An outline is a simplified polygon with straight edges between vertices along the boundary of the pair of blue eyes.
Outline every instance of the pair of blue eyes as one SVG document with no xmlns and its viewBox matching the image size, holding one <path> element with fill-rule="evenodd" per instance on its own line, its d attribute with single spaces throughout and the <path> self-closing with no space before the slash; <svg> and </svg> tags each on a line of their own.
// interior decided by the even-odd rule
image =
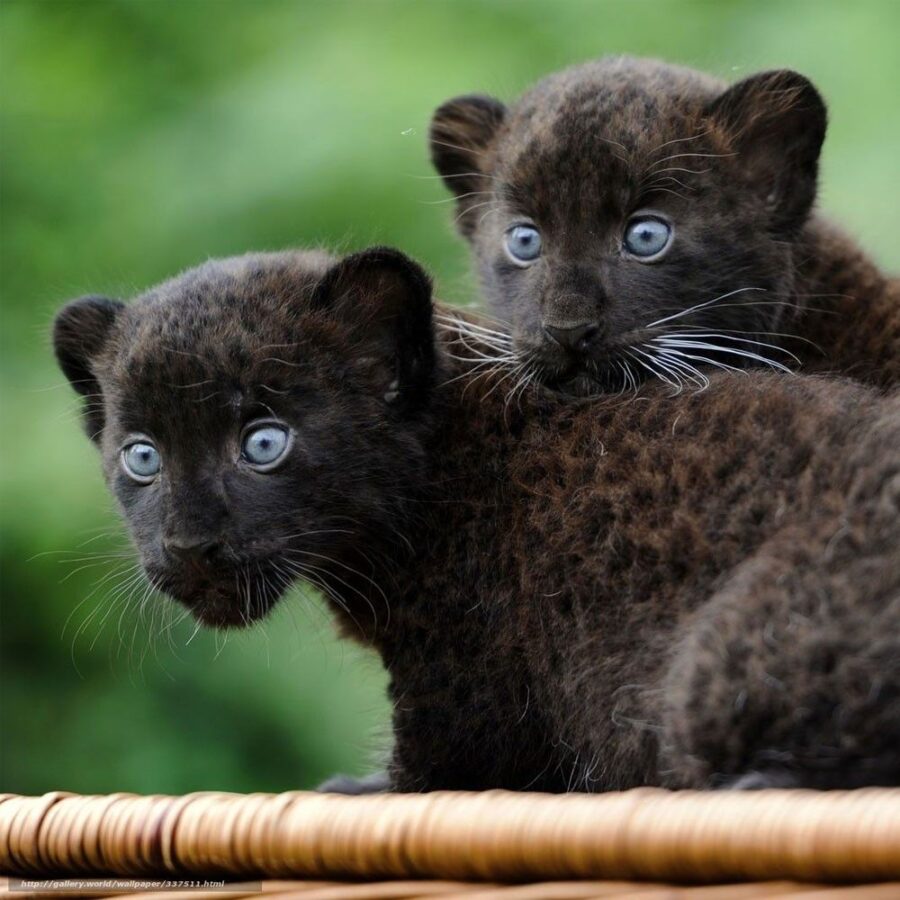
<svg viewBox="0 0 900 900">
<path fill-rule="evenodd" d="M 662 219 L 654 216 L 637 216 L 630 221 L 623 237 L 623 246 L 629 254 L 645 261 L 659 256 L 670 245 L 672 234 L 672 227 Z M 506 232 L 506 248 L 513 260 L 522 265 L 530 264 L 540 256 L 542 247 L 541 235 L 535 227 L 530 225 L 516 225 Z"/>
<path fill-rule="evenodd" d="M 285 426 L 268 424 L 247 431 L 242 439 L 241 456 L 246 463 L 260 471 L 270 471 L 285 455 L 290 445 L 290 432 Z M 155 446 L 147 440 L 138 440 L 128 445 L 122 450 L 121 457 L 123 468 L 130 477 L 141 483 L 149 483 L 154 480 L 161 470 L 161 455 Z"/>
</svg>

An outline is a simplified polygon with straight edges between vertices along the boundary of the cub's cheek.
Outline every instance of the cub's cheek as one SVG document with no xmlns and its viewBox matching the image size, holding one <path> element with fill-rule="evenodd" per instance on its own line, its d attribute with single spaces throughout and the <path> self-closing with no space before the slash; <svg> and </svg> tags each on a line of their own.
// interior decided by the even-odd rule
<svg viewBox="0 0 900 900">
<path fill-rule="evenodd" d="M 160 567 L 163 561 L 162 537 L 155 497 L 148 495 L 136 495 L 130 492 L 114 492 L 121 523 L 126 536 L 136 552 L 138 560 L 145 569 Z"/>
</svg>

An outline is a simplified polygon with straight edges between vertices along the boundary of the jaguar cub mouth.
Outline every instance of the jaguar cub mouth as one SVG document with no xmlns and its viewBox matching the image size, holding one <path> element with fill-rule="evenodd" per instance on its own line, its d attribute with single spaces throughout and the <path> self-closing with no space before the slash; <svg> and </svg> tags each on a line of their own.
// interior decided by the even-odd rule
<svg viewBox="0 0 900 900">
<path fill-rule="evenodd" d="M 691 382 L 702 384 L 702 377 L 691 378 L 691 367 L 679 363 L 663 362 L 654 358 L 652 349 L 648 344 L 656 333 L 642 328 L 594 343 L 582 349 L 564 348 L 551 341 L 542 342 L 527 351 L 537 380 L 546 387 L 562 395 L 581 398 L 635 391 L 651 376 L 669 384 L 681 382 L 684 375 Z"/>
<path fill-rule="evenodd" d="M 564 396 L 581 397 L 618 392 L 622 387 L 622 374 L 613 367 L 613 363 L 609 359 L 603 362 L 571 357 L 552 361 L 544 359 L 535 363 L 535 375 L 539 383 L 549 390 Z"/>
<path fill-rule="evenodd" d="M 170 576 L 154 579 L 162 591 L 174 601 L 188 609 L 195 620 L 204 626 L 219 629 L 239 629 L 249 627 L 266 616 L 278 601 L 282 593 L 272 587 L 266 579 L 258 577 L 254 579 L 239 572 L 234 572 L 231 578 L 224 578 L 220 581 L 205 579 L 178 580 Z"/>
<path fill-rule="evenodd" d="M 546 388 L 561 395 L 579 397 L 591 396 L 602 393 L 618 392 L 622 387 L 623 376 L 616 364 L 617 350 L 607 345 L 578 349 L 561 346 L 557 340 L 539 339 L 535 341 L 520 340 L 519 351 L 531 366 L 536 381 Z"/>
<path fill-rule="evenodd" d="M 576 369 L 569 373 L 563 378 L 544 382 L 546 386 L 562 396 L 573 397 L 587 397 L 602 393 L 608 393 L 616 390 L 610 381 L 600 378 L 585 369 Z"/>
</svg>

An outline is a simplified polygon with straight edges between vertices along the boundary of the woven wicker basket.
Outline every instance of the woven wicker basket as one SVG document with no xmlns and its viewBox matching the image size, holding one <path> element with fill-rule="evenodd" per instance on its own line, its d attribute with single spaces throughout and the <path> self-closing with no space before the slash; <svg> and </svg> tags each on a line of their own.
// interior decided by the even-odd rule
<svg viewBox="0 0 900 900">
<path fill-rule="evenodd" d="M 200 900 L 267 893 L 321 900 L 457 897 L 544 900 L 623 896 L 631 898 L 860 897 L 900 897 L 900 789 L 871 789 L 847 792 L 767 791 L 752 793 L 696 793 L 641 789 L 618 794 L 561 796 L 499 792 L 348 797 L 312 793 L 256 794 L 197 793 L 181 797 L 128 795 L 80 796 L 58 792 L 39 797 L 0 795 L 0 866 L 16 896 L 55 896 L 59 886 L 39 880 L 68 875 L 82 897 L 112 896 L 138 885 L 79 881 L 108 875 L 149 881 L 149 897 L 159 894 L 161 878 L 175 883 L 175 895 Z M 189 882 L 217 878 L 228 880 L 227 891 Z"/>
</svg>

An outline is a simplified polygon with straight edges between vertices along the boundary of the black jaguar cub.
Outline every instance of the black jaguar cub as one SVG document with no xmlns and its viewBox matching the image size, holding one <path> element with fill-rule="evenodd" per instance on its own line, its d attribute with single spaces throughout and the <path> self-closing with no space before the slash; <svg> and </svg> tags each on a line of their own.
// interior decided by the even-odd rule
<svg viewBox="0 0 900 900">
<path fill-rule="evenodd" d="M 534 389 L 512 400 L 504 372 L 478 369 L 485 326 L 445 309 L 435 334 L 428 278 L 398 252 L 378 248 L 336 261 L 321 253 L 260 254 L 205 263 L 126 304 L 94 297 L 72 302 L 56 318 L 55 347 L 63 370 L 84 398 L 86 426 L 150 580 L 215 628 L 247 625 L 267 613 L 295 579 L 307 579 L 324 593 L 344 633 L 373 646 L 390 674 L 395 738 L 389 781 L 395 790 L 492 787 L 599 791 L 650 783 L 678 786 L 793 784 L 821 787 L 900 783 L 900 400 L 883 400 L 856 383 L 797 377 L 718 375 L 705 394 L 669 398 L 664 385 L 648 382 L 635 397 L 568 404 Z"/>
<path fill-rule="evenodd" d="M 451 99 L 435 112 L 431 134 L 432 160 L 458 201 L 457 224 L 470 243 L 490 310 L 511 325 L 514 353 L 539 379 L 579 395 L 632 387 L 645 378 L 661 379 L 675 386 L 705 384 L 709 369 L 766 365 L 843 373 L 883 387 L 900 383 L 900 281 L 886 277 L 852 240 L 814 213 L 819 155 L 826 131 L 826 106 L 812 83 L 791 70 L 759 73 L 730 86 L 702 73 L 652 60 L 611 57 L 550 74 L 509 107 L 495 98 L 473 95 Z"/>
</svg>

